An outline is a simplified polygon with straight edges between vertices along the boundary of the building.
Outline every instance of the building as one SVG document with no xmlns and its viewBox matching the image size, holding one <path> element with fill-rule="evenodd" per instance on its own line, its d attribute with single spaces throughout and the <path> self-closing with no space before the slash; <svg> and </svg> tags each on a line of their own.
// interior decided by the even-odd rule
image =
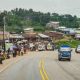
<svg viewBox="0 0 80 80">
<path fill-rule="evenodd" d="M 56 29 L 59 27 L 59 22 L 50 21 L 50 22 L 46 24 L 46 27 Z"/>
<path fill-rule="evenodd" d="M 50 37 L 54 40 L 57 40 L 62 39 L 64 34 L 60 32 L 51 31 L 49 32 L 45 32 L 44 34 L 49 36 Z"/>
<path fill-rule="evenodd" d="M 75 39 L 79 39 L 80 41 L 80 34 L 75 34 Z"/>
<path fill-rule="evenodd" d="M 0 46 L 3 46 L 3 31 L 0 31 Z M 8 40 L 10 35 L 9 32 L 4 32 L 4 39 L 7 40 Z"/>
<path fill-rule="evenodd" d="M 23 36 L 25 39 L 26 40 L 28 40 L 28 42 L 36 42 L 38 40 L 37 33 L 33 32 L 28 32 L 30 33 L 24 33 Z"/>
<path fill-rule="evenodd" d="M 79 39 L 80 41 L 80 30 L 79 29 L 75 31 L 75 39 Z"/>
<path fill-rule="evenodd" d="M 9 38 L 10 42 L 16 42 L 16 41 L 24 39 L 24 37 L 22 35 L 14 33 L 10 34 Z"/>
<path fill-rule="evenodd" d="M 10 34 L 8 33 L 10 32 L 4 32 L 4 39 L 9 39 Z M 3 31 L 0 31 L 0 40 L 3 40 Z"/>
<path fill-rule="evenodd" d="M 60 31 L 61 32 L 68 35 L 75 35 L 75 29 L 73 28 L 65 28 L 61 29 L 62 28 L 59 29 Z"/>
<path fill-rule="evenodd" d="M 63 30 L 67 28 L 65 26 L 61 26 L 56 29 L 61 30 Z"/>
<path fill-rule="evenodd" d="M 32 28 L 25 28 L 24 31 L 24 33 L 29 33 L 34 31 L 34 29 Z"/>
<path fill-rule="evenodd" d="M 38 35 L 40 41 L 47 41 L 52 39 L 47 35 L 40 33 Z"/>
</svg>

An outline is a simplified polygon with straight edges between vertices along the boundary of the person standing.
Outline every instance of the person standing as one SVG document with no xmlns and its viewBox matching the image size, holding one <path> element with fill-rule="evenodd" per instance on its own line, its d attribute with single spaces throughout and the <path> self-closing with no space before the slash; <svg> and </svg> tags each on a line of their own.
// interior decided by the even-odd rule
<svg viewBox="0 0 80 80">
<path fill-rule="evenodd" d="M 21 54 L 21 57 L 24 53 L 24 46 L 21 46 L 20 56 Z"/>
<path fill-rule="evenodd" d="M 16 57 L 17 53 L 17 47 L 14 43 L 13 48 L 13 57 Z"/>
<path fill-rule="evenodd" d="M 3 62 L 3 54 L 1 50 L 0 51 L 0 64 L 3 64 L 2 60 Z"/>
</svg>

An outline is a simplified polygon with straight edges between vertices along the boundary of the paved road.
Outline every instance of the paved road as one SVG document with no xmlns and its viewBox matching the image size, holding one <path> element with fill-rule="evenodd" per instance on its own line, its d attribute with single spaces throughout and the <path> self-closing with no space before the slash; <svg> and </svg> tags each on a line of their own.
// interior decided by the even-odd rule
<svg viewBox="0 0 80 80">
<path fill-rule="evenodd" d="M 58 61 L 57 58 L 57 51 L 45 51 L 40 52 L 28 52 L 30 53 L 18 62 L 10 66 L 4 71 L 0 73 L 0 80 L 80 80 L 80 54 L 74 54 L 76 53 L 72 52 L 72 59 L 69 63 L 69 61 Z"/>
</svg>

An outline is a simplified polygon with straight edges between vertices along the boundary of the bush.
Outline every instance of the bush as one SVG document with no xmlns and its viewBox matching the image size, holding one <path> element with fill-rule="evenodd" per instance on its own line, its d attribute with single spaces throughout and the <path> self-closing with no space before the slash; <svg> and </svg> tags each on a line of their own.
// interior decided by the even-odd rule
<svg viewBox="0 0 80 80">
<path fill-rule="evenodd" d="M 73 40 L 71 41 L 60 41 L 56 43 L 58 47 L 62 45 L 62 44 L 72 46 L 70 47 L 75 48 L 79 43 L 80 45 L 80 41 L 78 40 Z"/>
</svg>

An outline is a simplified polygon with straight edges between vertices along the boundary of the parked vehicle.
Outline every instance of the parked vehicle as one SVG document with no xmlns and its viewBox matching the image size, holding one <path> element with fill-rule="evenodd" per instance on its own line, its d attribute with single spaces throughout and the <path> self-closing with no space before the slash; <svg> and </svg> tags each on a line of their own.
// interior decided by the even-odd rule
<svg viewBox="0 0 80 80">
<path fill-rule="evenodd" d="M 64 45 L 60 46 L 60 48 L 58 50 L 58 54 L 59 52 L 58 57 L 59 62 L 61 59 L 66 59 L 70 61 L 71 59 L 71 52 L 72 50 L 70 46 L 66 45 Z"/>
<path fill-rule="evenodd" d="M 39 44 L 38 47 L 39 52 L 40 51 L 44 51 L 45 49 L 45 45 L 43 44 Z"/>
<path fill-rule="evenodd" d="M 78 45 L 75 50 L 76 53 L 80 53 L 80 45 Z"/>
</svg>

